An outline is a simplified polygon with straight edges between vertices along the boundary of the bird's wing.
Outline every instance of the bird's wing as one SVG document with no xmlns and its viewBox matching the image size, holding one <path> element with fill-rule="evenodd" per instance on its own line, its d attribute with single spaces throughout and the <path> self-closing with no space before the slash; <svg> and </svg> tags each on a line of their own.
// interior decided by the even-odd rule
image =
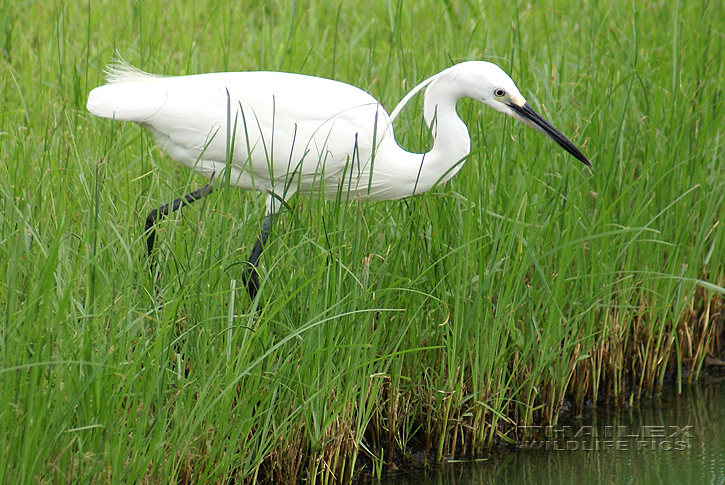
<svg viewBox="0 0 725 485">
<path fill-rule="evenodd" d="M 136 70 L 127 69 L 111 73 L 108 84 L 95 89 L 89 95 L 88 110 L 99 116 L 140 123 L 154 133 L 160 146 L 174 159 L 207 176 L 225 169 L 227 148 L 233 146 L 234 183 L 243 188 L 265 190 L 278 185 L 277 179 L 289 185 L 290 174 L 297 178 L 300 190 L 306 191 L 320 182 L 321 177 L 334 182 L 350 171 L 347 165 L 358 162 L 358 172 L 370 160 L 374 145 L 385 136 L 389 122 L 388 115 L 371 95 L 348 84 L 304 75 L 273 72 L 249 72 L 209 74 L 175 77 L 152 76 Z"/>
</svg>

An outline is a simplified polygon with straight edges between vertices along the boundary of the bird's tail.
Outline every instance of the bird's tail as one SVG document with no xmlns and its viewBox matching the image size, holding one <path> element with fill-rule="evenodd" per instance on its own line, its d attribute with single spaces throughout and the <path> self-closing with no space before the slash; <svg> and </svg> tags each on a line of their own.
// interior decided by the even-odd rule
<svg viewBox="0 0 725 485">
<path fill-rule="evenodd" d="M 106 83 L 111 84 L 121 82 L 145 81 L 162 78 L 165 76 L 156 75 L 148 73 L 132 65 L 123 59 L 119 57 L 109 63 L 105 70 L 106 76 Z"/>
<path fill-rule="evenodd" d="M 166 99 L 166 87 L 162 81 L 165 77 L 150 74 L 132 66 L 120 58 L 108 65 L 106 72 L 106 84 L 91 90 L 87 103 L 87 109 L 96 116 L 126 121 L 142 122 L 155 113 L 162 107 Z"/>
</svg>

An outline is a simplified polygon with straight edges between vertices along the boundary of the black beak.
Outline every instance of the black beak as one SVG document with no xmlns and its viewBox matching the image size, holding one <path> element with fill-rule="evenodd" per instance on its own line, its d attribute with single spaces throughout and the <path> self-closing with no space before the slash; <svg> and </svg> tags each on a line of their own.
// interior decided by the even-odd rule
<svg viewBox="0 0 725 485">
<path fill-rule="evenodd" d="M 555 128 L 540 115 L 526 102 L 521 106 L 512 102 L 507 104 L 513 111 L 517 118 L 535 128 L 551 138 L 564 149 L 587 166 L 591 167 L 591 164 L 584 154 L 565 136 Z"/>
</svg>

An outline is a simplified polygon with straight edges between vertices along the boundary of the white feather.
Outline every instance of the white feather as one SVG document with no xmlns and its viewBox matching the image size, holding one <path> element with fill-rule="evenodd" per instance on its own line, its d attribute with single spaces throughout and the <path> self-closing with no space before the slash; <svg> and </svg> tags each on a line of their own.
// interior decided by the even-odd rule
<svg viewBox="0 0 725 485">
<path fill-rule="evenodd" d="M 174 159 L 210 178 L 226 169 L 227 148 L 232 142 L 235 148 L 229 169 L 232 183 L 244 189 L 270 191 L 286 199 L 297 192 L 312 193 L 323 183 L 327 198 L 397 199 L 423 192 L 453 176 L 471 149 L 467 128 L 455 112 L 456 101 L 465 96 L 476 99 L 502 112 L 519 117 L 504 101 L 514 99 L 519 103 L 525 103 L 514 83 L 501 69 L 490 63 L 473 61 L 456 65 L 420 83 L 404 97 L 390 116 L 371 95 L 349 84 L 321 78 L 280 72 L 233 72 L 171 77 L 151 75 L 119 60 L 107 68 L 107 84 L 91 91 L 87 105 L 89 111 L 97 116 L 138 123 L 153 132 L 160 146 Z M 395 143 L 391 122 L 414 95 L 425 88 L 424 115 L 433 129 L 433 149 L 425 154 L 408 153 Z M 511 96 L 499 100 L 492 93 L 498 88 L 504 88 Z M 276 198 L 268 197 L 268 210 L 274 213 Z M 234 139 L 227 140 L 228 130 Z"/>
</svg>

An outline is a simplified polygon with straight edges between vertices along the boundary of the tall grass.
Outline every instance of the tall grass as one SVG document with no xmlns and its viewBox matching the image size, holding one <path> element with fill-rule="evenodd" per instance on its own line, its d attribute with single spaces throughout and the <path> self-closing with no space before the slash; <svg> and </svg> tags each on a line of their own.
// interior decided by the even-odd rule
<svg viewBox="0 0 725 485">
<path fill-rule="evenodd" d="M 722 2 L 519 2 L 270 2 L 5 2 L 0 19 L 0 426 L 0 483 L 219 483 L 261 480 L 329 482 L 351 478 L 362 465 L 375 474 L 417 455 L 430 462 L 482 453 L 497 443 L 518 440 L 517 425 L 554 423 L 561 412 L 610 399 L 626 403 L 657 392 L 670 375 L 679 385 L 696 378 L 706 355 L 721 346 L 725 243 L 722 229 L 725 60 Z M 474 153 L 460 174 L 445 186 L 404 201 L 362 204 L 297 198 L 279 220 L 262 257 L 260 298 L 251 303 L 240 283 L 241 270 L 264 215 L 261 197 L 225 189 L 159 224 L 158 280 L 145 257 L 142 219 L 149 211 L 204 182 L 165 157 L 139 127 L 92 118 L 84 109 L 88 91 L 103 82 L 103 68 L 116 51 L 141 68 L 164 74 L 257 69 L 294 71 L 334 78 L 365 88 L 390 108 L 418 81 L 462 59 L 488 59 L 510 71 L 530 103 L 585 149 L 595 166 L 591 173 L 537 133 L 467 100 L 458 106 L 471 131 Z M 410 150 L 424 150 L 430 143 L 415 106 L 398 122 L 398 139 Z"/>
</svg>

